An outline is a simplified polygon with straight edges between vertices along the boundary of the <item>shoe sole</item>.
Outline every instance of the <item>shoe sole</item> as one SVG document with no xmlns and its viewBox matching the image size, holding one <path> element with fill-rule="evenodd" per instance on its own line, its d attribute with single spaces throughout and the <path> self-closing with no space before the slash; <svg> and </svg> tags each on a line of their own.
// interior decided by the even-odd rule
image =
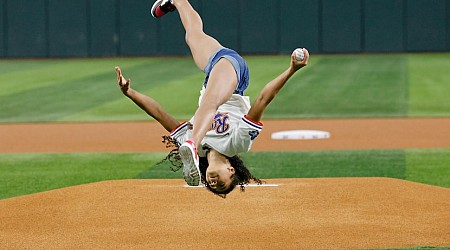
<svg viewBox="0 0 450 250">
<path fill-rule="evenodd" d="M 183 163 L 183 172 L 185 180 L 189 186 L 198 186 L 200 182 L 200 176 L 198 167 L 194 164 L 193 154 L 192 150 L 188 147 L 180 147 L 179 152 L 181 159 Z M 186 166 L 190 166 L 189 170 L 187 173 L 185 169 Z"/>
</svg>

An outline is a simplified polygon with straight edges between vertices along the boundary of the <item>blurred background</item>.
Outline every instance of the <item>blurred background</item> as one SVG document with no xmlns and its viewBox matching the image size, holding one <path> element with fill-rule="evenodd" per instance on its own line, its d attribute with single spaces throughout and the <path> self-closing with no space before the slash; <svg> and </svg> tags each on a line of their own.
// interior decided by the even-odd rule
<svg viewBox="0 0 450 250">
<path fill-rule="evenodd" d="M 339 53 L 434 52 L 450 51 L 450 1 L 446 0 L 274 0 L 191 0 L 192 5 L 197 9 L 203 18 L 206 32 L 217 38 L 223 45 L 234 49 L 243 54 L 283 54 L 290 53 L 298 46 L 306 47 L 313 53 Z M 61 57 L 90 57 L 188 55 L 189 51 L 184 42 L 184 33 L 178 15 L 168 15 L 156 22 L 148 12 L 154 1 L 143 0 L 0 0 L 0 58 Z"/>
</svg>

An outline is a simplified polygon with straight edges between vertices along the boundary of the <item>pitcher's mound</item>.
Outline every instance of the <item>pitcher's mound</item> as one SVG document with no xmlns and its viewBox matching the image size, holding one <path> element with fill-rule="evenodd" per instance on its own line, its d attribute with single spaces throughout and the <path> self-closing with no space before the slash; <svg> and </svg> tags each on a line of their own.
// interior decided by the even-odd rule
<svg viewBox="0 0 450 250">
<path fill-rule="evenodd" d="M 200 188 L 185 188 L 183 180 L 138 180 L 108 181 L 66 188 L 8 199 L 0 201 L 0 249 L 30 248 L 49 249 L 279 249 L 346 248 L 381 248 L 419 246 L 450 246 L 450 189 L 443 188 L 394 179 L 384 178 L 324 178 L 320 179 L 270 179 L 267 184 L 276 184 L 280 186 L 250 187 L 243 194 L 236 190 L 224 200 Z"/>
</svg>

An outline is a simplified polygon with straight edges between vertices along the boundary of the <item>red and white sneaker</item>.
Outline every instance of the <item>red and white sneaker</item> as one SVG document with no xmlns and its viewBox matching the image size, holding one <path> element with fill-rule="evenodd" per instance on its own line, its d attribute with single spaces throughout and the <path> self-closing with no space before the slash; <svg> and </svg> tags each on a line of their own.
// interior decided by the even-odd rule
<svg viewBox="0 0 450 250">
<path fill-rule="evenodd" d="M 197 151 L 195 144 L 192 140 L 186 140 L 179 148 L 179 152 L 181 159 L 183 163 L 183 170 L 184 178 L 186 182 L 189 186 L 198 186 L 200 183 L 201 176 L 199 168 L 199 159 Z"/>
<path fill-rule="evenodd" d="M 173 12 L 176 8 L 173 4 L 172 0 L 156 0 L 151 9 L 151 15 L 155 18 L 159 18 L 163 16 L 169 12 Z"/>
</svg>

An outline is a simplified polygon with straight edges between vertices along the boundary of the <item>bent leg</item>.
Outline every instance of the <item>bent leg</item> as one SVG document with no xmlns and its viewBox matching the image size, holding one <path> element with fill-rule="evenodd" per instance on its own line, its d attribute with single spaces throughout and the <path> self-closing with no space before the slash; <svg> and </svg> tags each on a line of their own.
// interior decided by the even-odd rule
<svg viewBox="0 0 450 250">
<path fill-rule="evenodd" d="M 174 0 L 173 3 L 176 7 L 179 13 L 179 15 L 186 32 L 186 42 L 190 49 L 193 57 L 194 61 L 199 69 L 203 70 L 207 64 L 210 57 L 219 49 L 223 47 L 217 40 L 210 36 L 204 33 L 203 28 L 203 23 L 201 18 L 188 1 L 189 0 Z"/>
</svg>

